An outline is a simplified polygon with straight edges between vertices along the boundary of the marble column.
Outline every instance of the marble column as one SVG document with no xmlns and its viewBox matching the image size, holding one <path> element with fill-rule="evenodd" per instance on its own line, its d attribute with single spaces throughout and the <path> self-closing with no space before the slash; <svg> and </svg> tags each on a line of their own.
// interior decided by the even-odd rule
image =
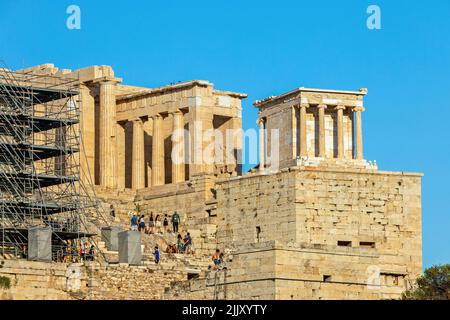
<svg viewBox="0 0 450 320">
<path fill-rule="evenodd" d="M 173 121 L 172 144 L 172 183 L 177 183 L 181 182 L 185 180 L 185 162 L 184 160 L 185 156 L 184 125 L 184 120 L 183 113 L 179 110 L 173 113 Z"/>
<path fill-rule="evenodd" d="M 95 126 L 95 105 L 94 90 L 84 84 L 80 84 L 80 92 L 81 104 L 78 104 L 80 108 L 80 125 L 79 125 L 81 137 L 80 142 L 80 148 L 83 152 L 84 156 L 80 157 L 80 170 L 83 174 L 80 177 L 85 183 L 94 185 L 96 183 L 95 176 L 96 165 L 95 164 L 96 137 Z M 36 133 L 37 136 L 44 135 L 41 133 Z M 40 161 L 35 164 L 39 166 Z"/>
<path fill-rule="evenodd" d="M 298 106 L 294 104 L 291 108 L 291 130 L 292 154 L 292 158 L 296 160 L 298 153 L 297 154 L 298 145 L 299 141 L 297 141 L 298 132 L 297 123 L 297 112 Z"/>
<path fill-rule="evenodd" d="M 305 104 L 301 104 L 300 107 L 300 156 L 305 157 L 308 155 L 307 148 L 307 126 L 306 122 L 307 118 L 307 112 L 306 112 L 309 105 Z"/>
<path fill-rule="evenodd" d="M 343 111 L 345 110 L 345 106 L 340 105 L 336 107 L 337 113 L 337 158 L 341 159 L 344 158 L 344 144 L 343 125 L 344 127 L 343 120 Z"/>
<path fill-rule="evenodd" d="M 361 114 L 365 109 L 362 107 L 356 107 L 354 110 L 355 114 L 356 130 L 356 159 L 361 160 L 364 158 L 363 155 L 363 145 L 362 124 L 362 114 Z"/>
<path fill-rule="evenodd" d="M 125 154 L 125 149 L 126 143 L 125 136 L 126 138 L 125 131 L 125 123 L 117 123 L 116 127 L 117 158 L 117 183 L 118 189 L 122 190 L 125 189 L 125 165 L 126 161 Z"/>
<path fill-rule="evenodd" d="M 133 134 L 132 157 L 132 189 L 140 189 L 145 188 L 145 166 L 144 143 L 144 136 L 143 123 L 141 119 L 132 119 L 133 127 Z"/>
<path fill-rule="evenodd" d="M 260 163 L 259 167 L 261 171 L 262 170 L 265 168 L 265 120 L 264 118 L 260 118 L 259 120 L 258 118 L 259 130 L 259 157 Z"/>
<path fill-rule="evenodd" d="M 117 188 L 117 179 L 116 174 L 117 170 L 116 147 L 116 128 L 115 124 L 116 110 L 116 103 L 114 90 L 115 86 L 115 82 L 111 81 L 105 81 L 100 83 L 99 108 L 99 151 L 100 185 L 110 188 Z"/>
<path fill-rule="evenodd" d="M 164 144 L 163 129 L 162 125 L 163 119 L 161 115 L 152 115 L 153 123 L 152 150 L 152 186 L 162 185 L 165 183 L 164 160 Z"/>
<path fill-rule="evenodd" d="M 318 105 L 319 115 L 319 157 L 323 157 L 323 159 L 326 155 L 325 134 L 326 134 L 325 129 L 325 109 L 328 107 L 325 105 Z"/>
</svg>

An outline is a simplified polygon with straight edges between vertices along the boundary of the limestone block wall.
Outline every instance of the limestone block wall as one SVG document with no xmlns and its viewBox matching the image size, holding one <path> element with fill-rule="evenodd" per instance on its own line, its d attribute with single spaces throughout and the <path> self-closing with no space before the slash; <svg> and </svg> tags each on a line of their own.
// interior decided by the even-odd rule
<svg viewBox="0 0 450 320">
<path fill-rule="evenodd" d="M 292 126 L 288 125 L 293 121 L 291 108 L 285 108 L 271 114 L 266 123 L 266 134 L 267 144 L 266 148 L 267 164 L 270 165 L 274 161 L 280 161 L 280 167 L 286 167 L 284 160 L 289 160 L 293 159 L 292 141 L 293 135 Z"/>
<path fill-rule="evenodd" d="M 348 170 L 326 170 L 309 168 L 311 169 L 296 171 L 296 190 L 295 194 L 296 218 L 296 239 L 301 243 L 337 245 L 338 241 L 351 243 L 345 244 L 352 247 L 373 247 L 381 255 L 394 255 L 398 261 L 402 259 L 408 266 L 408 273 L 416 274 L 420 273 L 422 268 L 421 250 L 421 175 L 412 173 L 386 172 L 381 171 L 363 172 Z"/>
<path fill-rule="evenodd" d="M 262 270 L 252 270 L 251 265 L 268 268 L 275 267 L 275 275 L 283 280 L 277 281 L 276 297 L 290 298 L 292 285 L 299 281 L 298 277 L 305 276 L 310 284 L 301 285 L 292 298 L 362 298 L 366 299 L 398 297 L 405 286 L 396 285 L 385 292 L 367 291 L 365 283 L 368 266 L 375 266 L 385 283 L 410 281 L 419 275 L 422 269 L 421 232 L 421 174 L 344 168 L 306 167 L 293 167 L 271 175 L 252 175 L 219 181 L 217 189 L 218 241 L 220 248 L 231 250 L 239 259 L 232 262 L 229 282 L 249 280 L 259 289 L 253 276 L 263 282 Z M 320 252 L 281 251 L 277 250 L 275 256 L 262 263 L 257 259 L 264 259 L 269 249 L 257 253 L 235 254 L 243 251 L 246 245 L 257 245 L 268 241 L 276 241 L 284 245 L 316 248 L 322 248 Z M 352 284 L 355 292 L 346 294 L 344 284 Z M 329 285 L 323 276 L 331 276 L 336 286 Z M 309 293 L 305 294 L 305 287 L 310 289 Z M 240 275 L 239 268 L 246 271 Z M 304 270 L 299 267 L 304 262 Z"/>
<path fill-rule="evenodd" d="M 230 179 L 217 183 L 217 206 L 218 228 L 218 242 L 220 246 L 225 247 L 239 246 L 243 244 L 275 240 L 287 242 L 297 242 L 295 200 L 295 186 L 296 182 L 295 175 L 285 172 L 274 175 L 261 175 Z"/>
<path fill-rule="evenodd" d="M 292 244 L 286 245 L 276 241 L 270 241 L 248 245 L 243 245 L 236 251 L 229 255 L 226 263 L 227 271 L 211 271 L 205 278 L 173 283 L 165 298 L 190 299 L 211 299 L 215 297 L 221 299 L 281 299 L 285 300 L 302 299 L 399 299 L 402 292 L 411 284 L 411 278 L 397 275 L 395 281 L 387 282 L 386 278 L 394 276 L 393 269 L 397 268 L 397 272 L 403 273 L 406 267 L 402 264 L 393 266 L 389 269 L 384 269 L 380 264 L 381 255 L 368 248 L 344 248 L 335 246 L 317 245 L 298 245 Z"/>
<path fill-rule="evenodd" d="M 101 300 L 105 299 L 112 300 L 145 300 L 162 299 L 164 295 L 165 290 L 170 287 L 171 282 L 185 280 L 187 279 L 187 272 L 181 268 L 167 269 L 156 266 L 136 266 L 132 267 L 127 265 L 116 264 L 107 266 L 93 265 L 88 266 L 86 270 L 89 280 L 89 288 L 85 294 L 85 299 Z"/>
<path fill-rule="evenodd" d="M 0 275 L 9 278 L 11 282 L 11 288 L 3 291 L 2 299 L 21 300 L 62 300 L 71 299 L 70 295 L 67 291 L 67 280 L 69 275 L 65 264 L 52 264 L 40 262 L 31 262 L 23 260 L 0 260 Z"/>
<path fill-rule="evenodd" d="M 117 264 L 101 265 L 95 262 L 90 262 L 75 264 L 49 263 L 20 260 L 0 260 L 0 275 L 10 278 L 12 287 L 0 291 L 1 299 L 20 300 L 70 300 L 75 299 L 80 300 L 102 300 L 106 299 L 111 300 L 122 299 L 126 300 L 155 299 L 163 299 L 165 292 L 169 289 L 172 282 L 186 280 L 189 270 L 183 264 L 167 265 L 130 266 L 125 264 Z"/>
</svg>

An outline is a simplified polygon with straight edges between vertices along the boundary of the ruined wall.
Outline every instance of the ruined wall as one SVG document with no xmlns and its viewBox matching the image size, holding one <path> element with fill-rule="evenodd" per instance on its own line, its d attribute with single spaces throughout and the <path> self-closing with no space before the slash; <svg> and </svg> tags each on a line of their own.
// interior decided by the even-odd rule
<svg viewBox="0 0 450 320">
<path fill-rule="evenodd" d="M 166 291 L 174 281 L 187 280 L 188 270 L 182 264 L 131 266 L 124 264 L 117 264 L 101 265 L 95 262 L 72 264 L 38 262 L 21 260 L 0 260 L 0 275 L 11 279 L 11 288 L 0 290 L 0 298 L 14 300 L 67 300 L 78 299 L 110 300 L 122 299 L 129 300 L 152 299 L 162 299 Z"/>
<path fill-rule="evenodd" d="M 396 265 L 390 264 L 387 269 L 382 263 L 382 256 L 370 249 L 319 245 L 298 245 L 292 244 L 286 245 L 276 241 L 270 241 L 248 245 L 244 245 L 230 255 L 225 265 L 228 269 L 219 271 L 210 271 L 205 278 L 173 283 L 170 290 L 165 294 L 165 298 L 172 299 L 211 299 L 215 297 L 222 299 L 281 299 L 285 300 L 298 299 L 362 299 L 366 300 L 379 299 L 398 299 L 403 291 L 411 286 L 412 277 L 405 275 L 405 266 L 402 262 Z"/>
<path fill-rule="evenodd" d="M 0 260 L 0 276 L 9 277 L 11 285 L 10 289 L 3 290 L 2 299 L 23 300 L 62 300 L 71 299 L 71 297 L 67 292 L 67 269 L 66 265 L 60 264 L 52 264 L 40 262 L 31 262 L 23 260 Z"/>
</svg>

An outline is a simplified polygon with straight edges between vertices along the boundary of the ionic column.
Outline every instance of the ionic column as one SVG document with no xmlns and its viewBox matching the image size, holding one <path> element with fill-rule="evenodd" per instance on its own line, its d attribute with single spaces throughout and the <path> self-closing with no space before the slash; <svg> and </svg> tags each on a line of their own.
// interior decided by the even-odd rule
<svg viewBox="0 0 450 320">
<path fill-rule="evenodd" d="M 173 113 L 173 122 L 172 145 L 172 183 L 176 183 L 181 182 L 185 180 L 185 160 L 184 162 L 185 155 L 184 126 L 184 122 L 183 113 L 179 110 Z"/>
<path fill-rule="evenodd" d="M 343 111 L 346 107 L 341 105 L 336 107 L 337 113 L 337 158 L 341 159 L 344 158 L 344 145 L 343 124 Z"/>
<path fill-rule="evenodd" d="M 117 170 L 116 149 L 115 143 L 116 129 L 115 123 L 116 111 L 116 103 L 114 90 L 115 82 L 111 81 L 100 82 L 99 109 L 99 139 L 100 143 L 99 148 L 100 176 L 100 185 L 112 188 L 117 188 L 117 183 L 116 174 Z"/>
<path fill-rule="evenodd" d="M 265 138 L 264 129 L 265 131 L 264 124 L 264 118 L 260 118 L 259 120 L 258 118 L 259 130 L 259 155 L 260 163 L 259 167 L 261 171 L 262 170 L 265 168 Z"/>
<path fill-rule="evenodd" d="M 354 110 L 355 114 L 356 130 L 356 159 L 360 160 L 363 159 L 363 146 L 362 123 L 362 119 L 361 112 L 365 110 L 363 107 L 356 107 Z"/>
<path fill-rule="evenodd" d="M 300 156 L 306 157 L 308 155 L 307 150 L 307 127 L 306 122 L 307 114 L 306 112 L 309 105 L 305 104 L 301 104 L 300 107 Z"/>
<path fill-rule="evenodd" d="M 132 119 L 133 127 L 133 133 L 132 156 L 132 185 L 133 189 L 141 189 L 145 187 L 145 166 L 144 143 L 144 135 L 143 124 L 141 119 Z"/>
<path fill-rule="evenodd" d="M 162 185 L 165 183 L 164 166 L 164 145 L 162 125 L 162 116 L 157 115 L 152 116 L 153 122 L 152 150 L 152 186 Z"/>
<path fill-rule="evenodd" d="M 292 140 L 291 138 L 292 144 L 292 155 L 293 159 L 296 159 L 297 157 L 297 148 L 299 141 L 297 141 L 297 105 L 293 105 L 291 108 L 291 124 Z"/>
<path fill-rule="evenodd" d="M 319 113 L 319 157 L 324 157 L 326 156 L 325 137 L 325 109 L 328 107 L 325 105 L 318 105 Z"/>
</svg>

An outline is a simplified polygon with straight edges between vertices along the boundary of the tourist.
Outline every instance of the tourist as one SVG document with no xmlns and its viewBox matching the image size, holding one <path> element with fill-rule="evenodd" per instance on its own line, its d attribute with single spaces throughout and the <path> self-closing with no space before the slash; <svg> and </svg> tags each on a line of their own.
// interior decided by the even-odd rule
<svg viewBox="0 0 450 320">
<path fill-rule="evenodd" d="M 164 233 L 167 233 L 168 229 L 168 216 L 166 213 L 163 221 Z"/>
<path fill-rule="evenodd" d="M 189 232 L 188 232 L 184 239 L 184 249 L 187 254 L 191 253 L 192 238 L 191 237 Z"/>
<path fill-rule="evenodd" d="M 63 250 L 62 248 L 63 252 L 62 250 L 63 259 L 62 262 L 64 263 L 68 262 L 68 255 L 67 244 L 66 244 L 64 245 L 63 246 Z"/>
<path fill-rule="evenodd" d="M 136 214 L 134 212 L 131 218 L 130 225 L 131 223 L 131 230 L 134 231 L 138 231 L 138 218 Z"/>
<path fill-rule="evenodd" d="M 183 253 L 185 248 L 184 245 L 183 240 L 181 234 L 178 234 L 177 239 L 177 252 L 179 253 Z"/>
<path fill-rule="evenodd" d="M 155 233 L 162 233 L 161 230 L 161 225 L 160 216 L 158 213 L 155 218 L 155 225 L 156 229 Z"/>
<path fill-rule="evenodd" d="M 111 203 L 109 211 L 111 217 L 115 219 L 115 210 L 113 205 Z"/>
<path fill-rule="evenodd" d="M 145 222 L 144 215 L 141 215 L 141 217 L 139 221 L 139 225 L 138 230 L 142 233 L 144 230 L 145 232 Z"/>
<path fill-rule="evenodd" d="M 154 221 L 153 212 L 151 212 L 149 220 L 149 233 L 152 234 L 155 232 L 154 229 L 155 225 Z"/>
<path fill-rule="evenodd" d="M 172 220 L 173 230 L 174 233 L 178 233 L 178 228 L 180 221 L 180 217 L 176 210 L 172 216 Z"/>
<path fill-rule="evenodd" d="M 89 252 L 89 256 L 88 257 L 90 261 L 94 261 L 95 253 L 95 249 L 94 245 L 91 245 Z"/>
<path fill-rule="evenodd" d="M 80 252 L 81 260 L 84 261 L 86 260 L 86 247 L 85 243 L 83 239 L 81 239 L 81 245 Z"/>
<path fill-rule="evenodd" d="M 158 245 L 156 245 L 154 250 L 155 262 L 157 264 L 159 264 L 160 258 L 159 250 Z"/>
<path fill-rule="evenodd" d="M 216 249 L 215 253 L 212 258 L 214 265 L 214 269 L 218 269 L 220 266 L 222 262 L 222 257 L 221 253 L 219 249 Z"/>
<path fill-rule="evenodd" d="M 175 245 L 171 244 L 170 244 L 167 246 L 166 253 L 177 253 L 177 249 Z"/>
</svg>

